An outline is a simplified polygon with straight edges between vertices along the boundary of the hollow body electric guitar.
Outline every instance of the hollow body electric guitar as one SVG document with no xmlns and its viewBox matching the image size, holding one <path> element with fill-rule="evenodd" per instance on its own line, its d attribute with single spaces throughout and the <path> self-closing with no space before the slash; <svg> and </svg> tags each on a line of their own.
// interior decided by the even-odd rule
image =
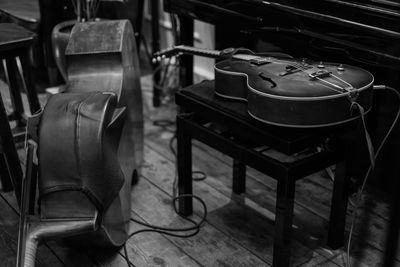
<svg viewBox="0 0 400 267">
<path fill-rule="evenodd" d="M 246 49 L 235 49 L 229 48 L 222 51 L 207 50 L 184 46 L 178 46 L 155 54 L 156 59 L 182 53 L 222 59 L 215 64 L 215 93 L 223 98 L 240 100 L 248 102 L 248 113 L 256 119 L 266 123 L 280 126 L 301 128 L 330 126 L 347 122 L 356 119 L 360 114 L 356 108 L 361 106 L 366 114 L 372 108 L 372 89 L 374 78 L 372 74 L 363 69 L 345 64 L 314 62 L 305 59 L 299 60 L 282 53 L 256 54 Z"/>
</svg>

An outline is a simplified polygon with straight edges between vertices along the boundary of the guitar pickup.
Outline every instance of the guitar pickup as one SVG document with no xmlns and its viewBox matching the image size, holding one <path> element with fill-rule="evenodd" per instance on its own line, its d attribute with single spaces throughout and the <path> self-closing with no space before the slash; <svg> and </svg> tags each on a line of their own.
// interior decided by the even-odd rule
<svg viewBox="0 0 400 267">
<path fill-rule="evenodd" d="M 286 66 L 284 72 L 279 73 L 280 76 L 285 76 L 294 73 L 311 68 L 312 67 L 306 64 L 302 64 L 301 66 L 289 65 Z"/>
<path fill-rule="evenodd" d="M 284 76 L 294 73 L 299 72 L 301 69 L 291 66 L 286 66 L 286 70 L 283 72 L 279 73 L 280 76 Z"/>
<path fill-rule="evenodd" d="M 310 74 L 309 73 L 309 77 L 312 79 L 323 78 L 329 77 L 331 74 L 331 72 L 324 70 L 320 70 L 315 72 L 314 72 Z"/>
<path fill-rule="evenodd" d="M 259 58 L 254 58 L 250 60 L 250 63 L 255 65 L 259 65 L 257 66 L 268 64 L 272 62 L 265 57 L 257 57 Z"/>
</svg>

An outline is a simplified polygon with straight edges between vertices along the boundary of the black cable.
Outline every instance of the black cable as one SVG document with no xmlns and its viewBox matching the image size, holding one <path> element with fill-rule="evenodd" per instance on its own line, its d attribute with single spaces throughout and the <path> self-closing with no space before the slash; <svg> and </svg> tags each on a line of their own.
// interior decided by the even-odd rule
<svg viewBox="0 0 400 267">
<path fill-rule="evenodd" d="M 193 224 L 193 226 L 184 228 L 173 228 L 153 225 L 130 218 L 130 220 L 141 225 L 148 227 L 149 228 L 140 230 L 134 232 L 129 235 L 128 239 L 137 234 L 144 232 L 154 232 L 167 235 L 169 236 L 185 238 L 191 237 L 197 234 L 200 230 L 201 226 L 206 219 L 207 215 L 207 207 L 205 203 L 202 199 L 197 196 L 190 194 L 184 194 L 175 197 L 172 199 L 173 203 L 174 210 L 180 217 L 189 222 Z M 186 198 L 189 197 L 198 200 L 203 207 L 203 215 L 198 223 L 193 220 L 180 214 L 177 208 L 176 201 L 182 198 Z M 195 231 L 188 234 L 181 235 L 172 233 L 170 232 L 187 232 L 189 231 Z"/>
<path fill-rule="evenodd" d="M 175 184 L 177 183 L 177 175 L 175 174 L 173 194 L 172 203 L 175 213 L 186 221 L 194 225 L 190 227 L 180 228 L 173 228 L 161 226 L 154 225 L 131 218 L 129 220 L 136 223 L 149 228 L 139 230 L 132 233 L 128 236 L 128 240 L 133 236 L 140 233 L 149 232 L 153 232 L 165 235 L 182 238 L 188 238 L 193 236 L 199 233 L 201 225 L 205 222 L 207 215 L 207 207 L 204 201 L 199 197 L 195 195 L 191 194 L 184 194 L 176 196 Z M 200 202 L 203 208 L 203 214 L 199 222 L 193 220 L 180 214 L 177 208 L 176 202 L 180 199 L 189 197 L 195 199 Z M 163 129 L 168 130 L 167 127 L 176 124 L 170 120 L 156 120 L 152 122 L 156 126 L 162 127 Z M 192 174 L 192 179 L 195 181 L 200 181 L 205 180 L 207 176 L 204 172 L 198 171 L 194 171 Z M 173 148 L 173 143 L 176 138 L 176 134 L 175 131 L 173 136 L 169 142 L 169 147 L 176 160 L 176 151 L 174 147 Z M 128 255 L 126 248 L 126 243 L 123 247 L 124 251 L 125 257 L 128 267 L 135 267 L 131 261 L 129 260 Z M 192 232 L 185 234 L 177 234 L 174 232 Z"/>
<path fill-rule="evenodd" d="M 175 133 L 175 131 L 167 128 L 170 126 L 175 125 L 175 122 L 171 120 L 165 119 L 161 119 L 159 120 L 155 120 L 153 121 L 153 125 L 160 127 L 164 130 Z M 206 179 L 207 177 L 207 175 L 202 171 L 192 171 L 192 177 L 193 181 L 202 181 Z M 176 135 L 174 134 L 172 138 L 170 139 L 169 143 L 169 147 L 171 151 L 175 158 L 176 160 L 177 154 L 177 153 L 173 145 L 173 143 L 176 139 Z"/>
<path fill-rule="evenodd" d="M 128 267 L 137 267 L 129 260 L 128 251 L 127 253 L 126 242 L 123 246 L 125 257 L 124 257 L 127 263 Z"/>
<path fill-rule="evenodd" d="M 204 181 L 207 177 L 207 175 L 202 171 L 192 171 L 192 180 L 197 182 L 200 181 Z M 174 136 L 170 139 L 169 143 L 169 147 L 171 151 L 175 158 L 176 160 L 177 156 L 177 153 L 173 145 L 173 143 L 176 139 L 176 134 L 174 134 Z M 177 180 L 175 176 L 174 184 L 173 182 L 174 191 L 176 191 L 177 184 Z"/>
<path fill-rule="evenodd" d="M 177 196 L 172 199 L 172 203 L 176 214 L 185 220 L 193 224 L 193 226 L 184 228 L 173 228 L 161 226 L 153 225 L 131 218 L 129 220 L 149 228 L 145 229 L 142 229 L 134 232 L 129 235 L 127 241 L 133 236 L 145 232 L 153 232 L 175 237 L 188 238 L 193 236 L 199 233 L 201 225 L 205 222 L 207 215 L 207 207 L 205 203 L 202 199 L 197 196 L 190 194 L 182 194 L 184 195 Z M 176 203 L 179 199 L 188 197 L 198 200 L 203 207 L 203 214 L 199 223 L 193 220 L 180 214 L 178 211 Z M 136 267 L 129 259 L 126 247 L 126 242 L 123 246 L 125 257 L 128 267 Z M 188 232 L 190 231 L 195 231 L 188 234 L 176 234 L 172 232 Z"/>
<path fill-rule="evenodd" d="M 169 57 L 163 72 L 161 75 L 161 80 L 160 84 L 163 88 L 165 87 L 165 83 L 169 68 L 171 64 L 171 61 L 172 57 Z"/>
<path fill-rule="evenodd" d="M 202 171 L 192 171 L 192 180 L 195 181 L 202 181 L 206 179 L 207 177 L 207 175 Z"/>
<path fill-rule="evenodd" d="M 175 125 L 175 122 L 173 120 L 165 119 L 158 119 L 153 121 L 153 125 L 161 128 L 166 131 L 174 133 L 176 131 L 173 129 L 169 129 L 168 127 Z"/>
<path fill-rule="evenodd" d="M 175 132 L 174 134 L 170 140 L 169 143 L 169 147 L 172 153 L 176 160 L 177 156 L 177 153 L 173 145 L 174 141 L 178 138 L 177 137 Z"/>
<path fill-rule="evenodd" d="M 354 227 L 357 216 L 357 210 L 362 200 L 362 194 L 364 190 L 365 186 L 370 174 L 371 174 L 372 168 L 373 163 L 369 167 L 365 175 L 360 189 L 357 195 L 357 199 L 356 204 L 353 211 L 348 241 L 346 250 L 347 254 L 346 265 L 350 267 L 350 250 L 353 232 L 354 232 Z M 397 123 L 400 116 L 400 105 L 399 103 L 397 113 L 389 129 L 377 149 L 373 159 L 373 162 L 375 162 L 380 153 L 383 146 Z M 396 94 L 400 101 L 400 93 L 392 87 L 378 85 L 380 86 L 373 86 L 374 90 L 389 90 Z"/>
<path fill-rule="evenodd" d="M 166 85 L 165 87 L 165 82 L 167 81 L 167 77 L 174 77 L 174 71 L 175 71 L 180 68 L 179 67 L 178 63 L 171 63 L 171 58 L 169 58 L 167 63 L 165 65 L 160 63 L 152 72 L 152 75 L 154 75 L 159 72 L 164 71 L 160 74 L 161 76 L 161 80 L 158 84 L 153 81 L 154 82 L 153 86 L 159 90 L 163 92 L 165 92 L 168 87 Z M 174 67 L 170 70 L 170 66 Z M 168 74 L 168 72 L 170 72 L 173 74 Z M 173 87 L 174 86 L 169 86 L 169 87 Z"/>
<path fill-rule="evenodd" d="M 180 43 L 180 39 L 178 27 L 177 22 L 175 15 L 176 14 L 170 13 L 170 19 L 172 28 L 172 32 L 174 43 L 175 45 Z"/>
</svg>

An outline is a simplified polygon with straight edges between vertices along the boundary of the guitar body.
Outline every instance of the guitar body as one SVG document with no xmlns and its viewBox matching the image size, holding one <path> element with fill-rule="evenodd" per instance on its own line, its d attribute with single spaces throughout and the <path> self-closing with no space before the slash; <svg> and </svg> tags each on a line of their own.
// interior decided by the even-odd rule
<svg viewBox="0 0 400 267">
<path fill-rule="evenodd" d="M 285 54 L 280 53 L 256 54 L 249 50 L 228 48 L 222 51 L 201 49 L 182 45 L 156 53 L 154 59 L 158 60 L 171 55 L 182 53 L 214 58 L 223 60 L 215 64 L 215 93 L 219 96 L 233 100 L 248 101 L 248 113 L 257 120 L 274 125 L 287 127 L 306 128 L 330 126 L 354 120 L 359 117 L 361 112 L 366 113 L 370 111 L 372 106 L 372 93 L 374 78 L 372 74 L 363 69 L 349 65 L 334 63 L 318 63 L 307 60 L 296 60 Z"/>
<path fill-rule="evenodd" d="M 372 106 L 372 89 L 374 78 L 369 72 L 359 68 L 347 65 L 342 65 L 344 71 L 337 70 L 339 64 L 324 63 L 324 69 L 350 84 L 356 89 L 355 96 L 350 96 L 351 92 L 344 92 L 324 82 L 317 80 L 311 80 L 306 73 L 299 71 L 286 75 L 281 75 L 285 70 L 287 63 L 270 63 L 262 65 L 253 64 L 248 61 L 229 59 L 216 63 L 215 68 L 215 93 L 224 98 L 248 101 L 248 113 L 256 119 L 266 123 L 288 127 L 323 127 L 342 123 L 356 119 L 359 114 L 351 109 L 351 101 L 356 101 L 368 112 Z M 325 77 L 326 82 L 337 83 L 336 78 Z M 318 66 L 315 62 L 307 65 Z"/>
</svg>

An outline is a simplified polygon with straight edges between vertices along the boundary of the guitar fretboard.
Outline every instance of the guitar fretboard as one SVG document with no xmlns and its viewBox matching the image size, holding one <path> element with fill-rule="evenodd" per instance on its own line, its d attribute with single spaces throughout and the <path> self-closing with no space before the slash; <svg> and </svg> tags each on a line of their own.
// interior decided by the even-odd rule
<svg viewBox="0 0 400 267">
<path fill-rule="evenodd" d="M 176 51 L 180 53 L 189 54 L 194 55 L 207 57 L 212 58 L 219 58 L 220 56 L 221 51 L 208 49 L 201 49 L 187 46 L 181 45 L 177 46 L 175 46 Z"/>
</svg>

